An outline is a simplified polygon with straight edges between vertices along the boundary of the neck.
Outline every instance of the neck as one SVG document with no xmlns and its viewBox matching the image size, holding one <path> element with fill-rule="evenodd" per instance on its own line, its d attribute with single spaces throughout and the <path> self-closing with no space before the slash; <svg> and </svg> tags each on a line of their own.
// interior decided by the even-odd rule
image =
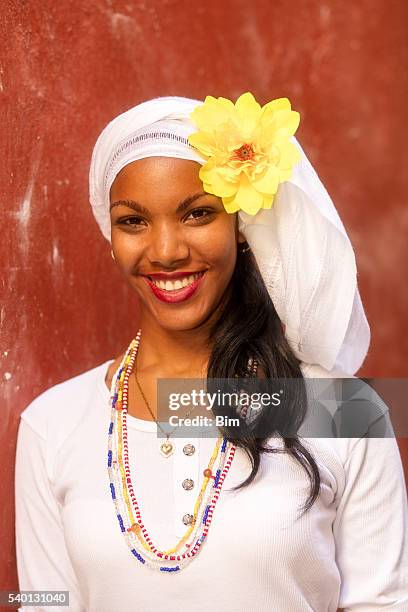
<svg viewBox="0 0 408 612">
<path fill-rule="evenodd" d="M 233 288 L 230 285 L 215 309 L 200 325 L 192 329 L 182 330 L 170 330 L 160 325 L 156 319 L 152 317 L 149 311 L 142 306 L 139 321 L 139 327 L 142 331 L 140 348 L 138 354 L 138 372 L 153 373 L 163 377 L 206 377 L 208 362 L 212 349 L 212 344 L 210 340 L 210 330 L 221 314 Z"/>
<path fill-rule="evenodd" d="M 211 347 L 209 341 L 209 333 L 207 328 L 197 328 L 189 330 L 169 330 L 156 325 L 149 319 L 142 315 L 139 321 L 139 326 L 142 331 L 140 347 L 138 353 L 138 371 L 153 372 L 163 376 L 196 376 L 200 373 L 205 376 L 209 357 L 211 352 Z"/>
</svg>

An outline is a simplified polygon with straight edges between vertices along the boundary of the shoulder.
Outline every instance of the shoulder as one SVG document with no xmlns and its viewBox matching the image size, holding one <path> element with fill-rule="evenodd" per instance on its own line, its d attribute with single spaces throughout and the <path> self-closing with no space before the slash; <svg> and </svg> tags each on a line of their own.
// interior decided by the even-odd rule
<svg viewBox="0 0 408 612">
<path fill-rule="evenodd" d="M 55 427 L 67 432 L 74 427 L 88 403 L 90 395 L 94 394 L 96 387 L 107 367 L 108 362 L 103 363 L 80 374 L 52 386 L 33 399 L 20 415 L 21 420 L 28 424 L 38 435 L 45 439 L 49 436 L 50 429 L 55 432 Z"/>
</svg>

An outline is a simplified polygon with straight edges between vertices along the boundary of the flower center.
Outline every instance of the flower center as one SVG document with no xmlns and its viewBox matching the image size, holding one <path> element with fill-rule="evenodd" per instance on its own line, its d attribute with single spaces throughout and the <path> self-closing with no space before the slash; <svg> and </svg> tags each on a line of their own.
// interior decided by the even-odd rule
<svg viewBox="0 0 408 612">
<path fill-rule="evenodd" d="M 235 155 L 235 159 L 237 159 L 241 161 L 244 161 L 252 159 L 254 155 L 254 151 L 251 144 L 244 144 L 239 148 L 234 151 Z"/>
</svg>

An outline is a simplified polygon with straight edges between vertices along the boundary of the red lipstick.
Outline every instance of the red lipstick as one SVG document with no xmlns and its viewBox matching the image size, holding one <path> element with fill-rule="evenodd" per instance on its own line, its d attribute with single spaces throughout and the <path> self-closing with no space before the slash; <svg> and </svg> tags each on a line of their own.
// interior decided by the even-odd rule
<svg viewBox="0 0 408 612">
<path fill-rule="evenodd" d="M 205 270 L 189 285 L 173 291 L 169 291 L 162 289 L 156 285 L 147 276 L 145 278 L 155 296 L 160 300 L 167 303 L 176 303 L 184 301 L 190 298 L 197 290 L 201 284 L 202 281 L 205 274 Z M 166 280 L 174 279 L 191 275 L 184 272 L 182 273 L 176 273 L 172 276 L 164 274 L 154 274 L 150 275 L 152 278 Z"/>
</svg>

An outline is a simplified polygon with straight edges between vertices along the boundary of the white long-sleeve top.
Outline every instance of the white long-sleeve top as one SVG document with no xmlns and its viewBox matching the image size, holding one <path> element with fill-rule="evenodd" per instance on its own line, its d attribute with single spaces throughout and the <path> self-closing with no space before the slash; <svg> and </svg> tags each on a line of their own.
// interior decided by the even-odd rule
<svg viewBox="0 0 408 612">
<path fill-rule="evenodd" d="M 408 611 L 408 516 L 405 481 L 396 438 L 310 438 L 301 440 L 314 454 L 322 477 L 320 496 L 303 518 L 295 520 L 300 506 L 308 496 L 310 483 L 300 464 L 287 454 L 262 454 L 260 470 L 254 482 L 238 492 L 228 491 L 250 474 L 250 464 L 245 452 L 238 448 L 218 501 L 206 541 L 193 561 L 179 572 L 163 573 L 145 567 L 132 555 L 121 533 L 111 497 L 107 468 L 107 446 L 111 409 L 105 379 L 110 361 L 46 390 L 23 411 L 19 427 L 16 462 L 16 547 L 20 590 L 67 590 L 70 594 L 70 607 L 23 607 L 19 610 L 114 612 L 179 612 L 183 610 L 226 612 L 336 612 L 337 608 L 355 612 L 373 612 L 377 610 Z M 160 453 L 155 423 L 128 416 L 129 458 L 132 480 L 144 522 L 155 544 L 162 549 L 172 547 L 186 531 L 182 515 L 191 513 L 215 442 L 214 438 L 174 439 L 176 452 L 165 459 Z M 320 377 L 329 375 L 316 366 L 303 366 L 304 376 Z M 181 484 L 186 477 L 194 480 L 194 488 L 186 491 Z M 191 456 L 183 452 L 184 445 L 190 443 L 197 449 Z M 274 437 L 273 446 L 284 444 Z"/>
</svg>

